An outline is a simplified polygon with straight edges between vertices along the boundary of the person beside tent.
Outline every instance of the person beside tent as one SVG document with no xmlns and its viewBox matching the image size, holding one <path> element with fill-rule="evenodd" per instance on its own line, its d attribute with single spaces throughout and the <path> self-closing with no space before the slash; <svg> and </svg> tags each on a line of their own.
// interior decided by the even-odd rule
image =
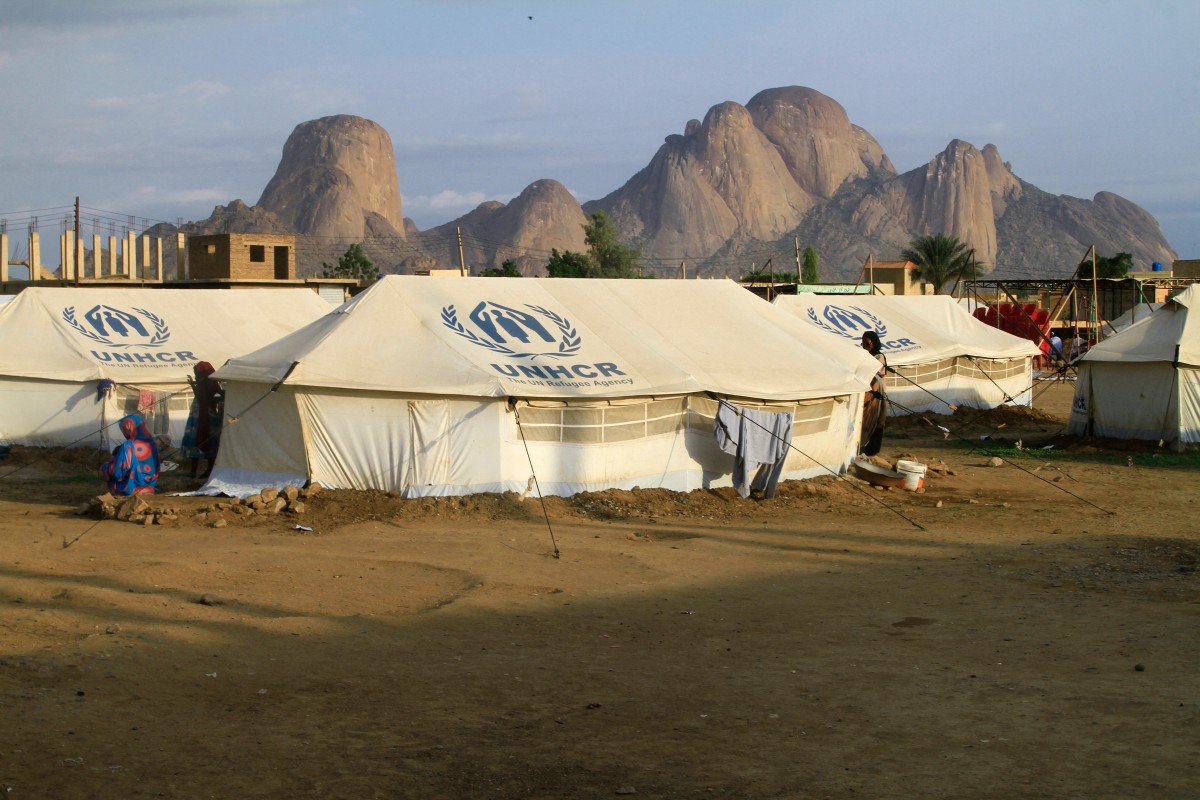
<svg viewBox="0 0 1200 800">
<path fill-rule="evenodd" d="M 1057 330 L 1053 330 L 1049 339 L 1050 349 L 1050 356 L 1055 362 L 1063 360 L 1063 341 Z"/>
<path fill-rule="evenodd" d="M 122 418 L 118 424 L 126 441 L 115 449 L 112 455 L 104 464 L 101 471 L 112 494 L 124 496 L 155 493 L 160 469 L 159 450 L 141 415 L 132 414 Z"/>
<path fill-rule="evenodd" d="M 877 332 L 873 330 L 863 332 L 860 346 L 880 362 L 880 367 L 871 380 L 870 390 L 864 397 L 863 424 L 862 429 L 865 442 L 862 446 L 862 452 L 867 455 L 876 455 L 881 449 L 884 429 L 887 413 L 885 382 L 888 361 L 882 351 L 882 343 Z"/>
<path fill-rule="evenodd" d="M 182 455 L 191 461 L 190 477 L 196 478 L 200 459 L 206 460 L 208 465 L 202 477 L 207 479 L 211 473 L 219 445 L 224 413 L 223 408 L 224 393 L 218 382 L 210 376 L 216 371 L 208 361 L 200 361 L 193 367 L 194 378 L 187 379 L 193 390 L 193 398 L 181 444 Z"/>
</svg>

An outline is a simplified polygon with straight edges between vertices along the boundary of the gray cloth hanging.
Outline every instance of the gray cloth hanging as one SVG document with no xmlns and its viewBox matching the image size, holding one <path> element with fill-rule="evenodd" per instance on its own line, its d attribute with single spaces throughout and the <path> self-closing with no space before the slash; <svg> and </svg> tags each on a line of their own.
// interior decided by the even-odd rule
<svg viewBox="0 0 1200 800">
<path fill-rule="evenodd" d="M 725 401 L 720 401 L 714 425 L 714 434 L 721 451 L 734 455 L 733 486 L 743 498 L 748 497 L 752 489 L 762 491 L 765 498 L 773 498 L 791 442 L 793 418 L 792 412 L 770 412 L 747 409 Z M 749 478 L 751 472 L 755 473 L 752 483 Z"/>
</svg>

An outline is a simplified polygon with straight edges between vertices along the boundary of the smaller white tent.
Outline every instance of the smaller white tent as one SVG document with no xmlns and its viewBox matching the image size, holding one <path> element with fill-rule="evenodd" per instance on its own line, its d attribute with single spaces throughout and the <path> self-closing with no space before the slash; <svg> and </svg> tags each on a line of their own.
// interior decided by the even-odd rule
<svg viewBox="0 0 1200 800">
<path fill-rule="evenodd" d="M 329 315 L 264 348 L 232 360 L 216 373 L 227 390 L 226 411 L 240 420 L 225 427 L 215 468 L 204 492 L 244 496 L 264 487 L 315 481 L 332 488 L 397 490 L 407 497 L 527 490 L 534 475 L 543 494 L 564 495 L 609 488 L 658 487 L 682 491 L 732 485 L 733 458 L 718 448 L 713 431 L 718 395 L 759 411 L 792 413 L 793 450 L 782 465 L 782 478 L 793 479 L 843 472 L 857 453 L 863 394 L 878 363 L 861 350 L 829 351 L 820 334 L 730 281 L 693 281 L 387 276 Z"/>
<path fill-rule="evenodd" d="M 1104 333 L 1106 337 L 1121 331 L 1130 325 L 1154 314 L 1162 307 L 1163 303 L 1138 303 L 1116 318 L 1104 324 Z"/>
<path fill-rule="evenodd" d="M 308 288 L 226 290 L 69 287 L 30 287 L 4 306 L 0 319 L 0 442 L 39 446 L 111 446 L 123 438 L 113 423 L 133 410 L 143 414 L 151 431 L 177 445 L 182 436 L 192 396 L 187 381 L 199 360 L 218 367 L 231 357 L 256 349 L 330 312 L 330 305 Z"/>
<path fill-rule="evenodd" d="M 1189 444 L 1200 442 L 1200 288 L 1193 284 L 1164 304 L 1160 309 L 1092 347 L 1078 363 L 1079 376 L 1068 425 L 1068 433 Z"/>
<path fill-rule="evenodd" d="M 950 296 L 887 296 L 879 295 L 844 297 L 805 294 L 777 297 L 773 302 L 824 334 L 830 347 L 860 348 L 862 334 L 869 329 L 878 332 L 891 371 L 886 380 L 891 415 L 921 412 L 950 413 L 950 405 L 989 409 L 1005 404 L 1030 406 L 1032 399 L 1032 359 L 1041 352 L 1032 342 L 987 325 L 972 316 L 963 305 Z"/>
</svg>

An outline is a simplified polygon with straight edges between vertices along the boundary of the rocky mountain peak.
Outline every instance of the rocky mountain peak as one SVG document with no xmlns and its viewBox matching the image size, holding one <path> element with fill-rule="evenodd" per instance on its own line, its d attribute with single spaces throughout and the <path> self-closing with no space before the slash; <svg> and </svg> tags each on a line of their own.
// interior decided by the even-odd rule
<svg viewBox="0 0 1200 800">
<path fill-rule="evenodd" d="M 360 117 L 339 115 L 300 124 L 287 140 L 279 167 L 255 208 L 235 200 L 192 228 L 199 232 L 239 231 L 288 232 L 319 237 L 329 250 L 317 258 L 337 259 L 336 242 L 360 242 L 385 272 L 459 264 L 458 231 L 469 267 L 493 267 L 510 258 L 527 274 L 542 274 L 551 249 L 583 251 L 586 214 L 604 209 L 625 242 L 642 247 L 648 269 L 672 269 L 685 260 L 694 274 L 724 274 L 747 254 L 791 254 L 794 241 L 817 248 L 826 279 L 854 278 L 868 256 L 891 260 L 916 236 L 936 233 L 959 237 L 1000 277 L 1051 277 L 1069 272 L 1093 243 L 1102 254 L 1130 251 L 1138 265 L 1175 258 L 1153 217 L 1130 201 L 1109 192 L 1098 192 L 1092 200 L 1050 195 L 1021 180 L 992 143 L 980 148 L 956 138 L 926 164 L 900 175 L 874 136 L 851 121 L 842 105 L 810 87 L 788 86 L 760 91 L 744 106 L 732 100 L 716 104 L 700 119 L 688 119 L 681 134 L 669 134 L 647 165 L 611 194 L 582 207 L 558 180 L 535 180 L 510 203 L 486 202 L 458 219 L 423 233 L 403 218 L 391 140 L 381 126 Z"/>
<path fill-rule="evenodd" d="M 352 115 L 335 115 L 299 124 L 286 141 L 279 166 L 258 202 L 259 207 L 274 214 L 278 219 L 297 233 L 353 242 L 361 241 L 367 234 L 405 237 L 405 231 L 392 141 L 386 130 L 372 121 Z"/>
</svg>

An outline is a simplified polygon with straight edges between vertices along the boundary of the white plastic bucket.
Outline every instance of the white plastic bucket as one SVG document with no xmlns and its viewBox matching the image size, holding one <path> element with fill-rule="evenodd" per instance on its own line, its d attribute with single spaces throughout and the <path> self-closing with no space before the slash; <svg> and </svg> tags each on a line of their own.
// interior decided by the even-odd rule
<svg viewBox="0 0 1200 800">
<path fill-rule="evenodd" d="M 896 464 L 896 471 L 904 475 L 903 488 L 910 491 L 915 491 L 923 486 L 923 479 L 926 473 L 927 466 L 919 462 L 903 460 L 898 460 Z"/>
</svg>

